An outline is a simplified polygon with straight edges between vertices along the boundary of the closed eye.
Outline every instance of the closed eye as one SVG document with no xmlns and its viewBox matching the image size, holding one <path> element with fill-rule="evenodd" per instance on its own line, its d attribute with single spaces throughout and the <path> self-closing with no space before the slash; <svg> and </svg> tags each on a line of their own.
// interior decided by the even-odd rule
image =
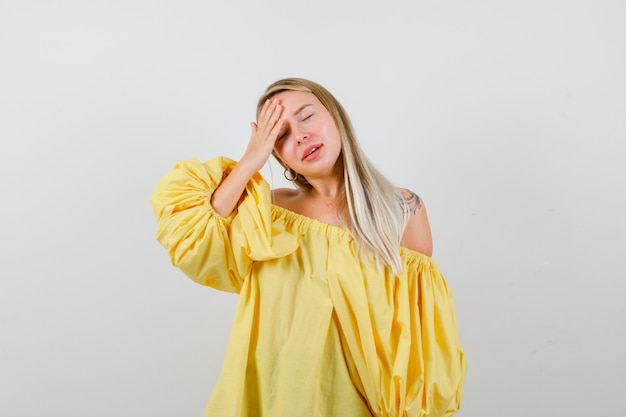
<svg viewBox="0 0 626 417">
<path fill-rule="evenodd" d="M 288 133 L 288 130 L 285 130 L 281 132 L 280 131 L 277 137 L 277 140 L 280 141 L 287 137 Z"/>
</svg>

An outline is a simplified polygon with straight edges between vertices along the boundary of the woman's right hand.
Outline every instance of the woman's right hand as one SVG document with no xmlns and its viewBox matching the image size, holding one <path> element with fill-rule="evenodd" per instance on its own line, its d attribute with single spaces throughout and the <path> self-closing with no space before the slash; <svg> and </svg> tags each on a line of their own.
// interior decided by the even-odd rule
<svg viewBox="0 0 626 417">
<path fill-rule="evenodd" d="M 266 100 L 258 116 L 257 123 L 251 122 L 251 137 L 245 152 L 239 162 L 247 166 L 253 172 L 259 171 L 265 164 L 271 155 L 275 144 L 283 124 L 281 117 L 283 108 L 277 98 Z"/>
<path fill-rule="evenodd" d="M 227 177 L 222 181 L 211 197 L 211 203 L 216 213 L 223 217 L 228 217 L 233 211 L 241 197 L 250 178 L 262 168 L 269 159 L 283 124 L 280 117 L 283 109 L 278 99 L 267 100 L 259 114 L 257 123 L 251 122 L 252 131 L 250 140 L 243 156 Z"/>
</svg>

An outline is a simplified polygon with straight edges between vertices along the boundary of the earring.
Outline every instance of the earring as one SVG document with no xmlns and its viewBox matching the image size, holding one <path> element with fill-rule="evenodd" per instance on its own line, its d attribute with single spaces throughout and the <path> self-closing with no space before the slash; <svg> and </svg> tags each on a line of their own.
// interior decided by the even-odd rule
<svg viewBox="0 0 626 417">
<path fill-rule="evenodd" d="M 284 176 L 287 180 L 292 182 L 296 180 L 298 175 L 296 172 L 289 168 L 285 168 L 284 175 Z M 292 176 L 291 178 L 287 175 L 288 171 Z"/>
</svg>

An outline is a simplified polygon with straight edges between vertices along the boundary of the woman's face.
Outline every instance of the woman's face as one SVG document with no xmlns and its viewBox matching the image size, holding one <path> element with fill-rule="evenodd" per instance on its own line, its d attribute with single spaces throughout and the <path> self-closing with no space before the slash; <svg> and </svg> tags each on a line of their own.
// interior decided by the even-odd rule
<svg viewBox="0 0 626 417">
<path fill-rule="evenodd" d="M 275 95 L 283 108 L 281 117 L 283 125 L 275 145 L 276 152 L 285 165 L 299 173 L 309 180 L 336 174 L 340 168 L 337 163 L 341 150 L 341 139 L 336 125 L 330 113 L 312 93 L 297 91 L 285 91 Z"/>
</svg>

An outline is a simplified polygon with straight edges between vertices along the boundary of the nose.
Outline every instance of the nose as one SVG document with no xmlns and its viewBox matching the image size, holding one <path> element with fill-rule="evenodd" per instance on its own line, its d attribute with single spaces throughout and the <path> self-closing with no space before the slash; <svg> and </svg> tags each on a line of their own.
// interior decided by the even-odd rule
<svg viewBox="0 0 626 417">
<path fill-rule="evenodd" d="M 299 132 L 296 132 L 296 140 L 299 145 L 301 143 L 308 139 L 308 137 L 309 137 L 307 133 L 301 131 L 297 131 Z"/>
</svg>

